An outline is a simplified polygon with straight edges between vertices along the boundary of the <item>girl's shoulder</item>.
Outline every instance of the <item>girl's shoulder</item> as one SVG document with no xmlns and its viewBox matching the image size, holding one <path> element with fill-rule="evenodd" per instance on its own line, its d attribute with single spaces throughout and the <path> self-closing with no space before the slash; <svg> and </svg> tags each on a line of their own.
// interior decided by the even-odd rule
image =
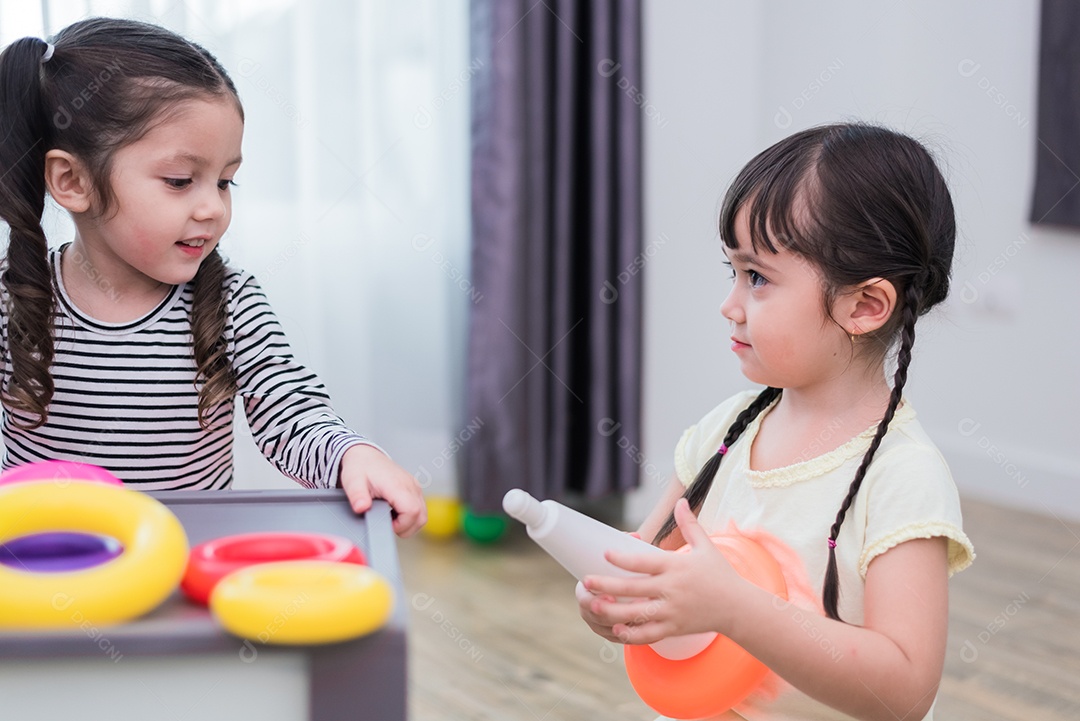
<svg viewBox="0 0 1080 721">
<path fill-rule="evenodd" d="M 686 486 L 692 481 L 701 465 L 716 451 L 736 417 L 752 403 L 761 394 L 761 389 L 751 389 L 737 393 L 723 401 L 707 413 L 696 423 L 685 430 L 676 446 L 675 457 L 676 474 L 681 482 Z"/>
<path fill-rule="evenodd" d="M 246 285 L 258 286 L 257 282 L 253 274 L 243 268 L 225 260 L 225 272 L 223 280 L 223 284 L 225 288 L 230 295 L 234 295 Z"/>
<path fill-rule="evenodd" d="M 237 308 L 266 302 L 266 296 L 255 275 L 243 268 L 226 261 L 225 266 L 225 273 L 223 279 L 223 291 L 230 307 L 235 311 Z"/>
</svg>

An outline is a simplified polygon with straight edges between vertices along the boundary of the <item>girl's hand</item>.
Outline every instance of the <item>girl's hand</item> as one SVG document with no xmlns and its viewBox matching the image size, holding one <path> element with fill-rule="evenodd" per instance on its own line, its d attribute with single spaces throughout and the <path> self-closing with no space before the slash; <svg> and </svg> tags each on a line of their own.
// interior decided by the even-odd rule
<svg viewBox="0 0 1080 721">
<path fill-rule="evenodd" d="M 427 521 L 426 508 L 419 484 L 415 478 L 375 447 L 361 444 L 348 448 L 342 458 L 338 485 L 344 489 L 354 512 L 363 513 L 369 509 L 374 498 L 384 499 L 390 504 L 394 512 L 393 529 L 398 536 L 407 537 L 419 530 Z"/>
<path fill-rule="evenodd" d="M 597 599 L 597 596 L 585 589 L 583 583 L 579 581 L 575 587 L 575 595 L 579 605 L 579 612 L 582 618 L 594 633 L 612 642 L 622 642 L 613 632 L 610 623 L 605 624 L 604 620 L 593 613 L 591 609 L 593 601 Z M 616 598 L 604 595 L 603 600 L 614 603 Z"/>
<path fill-rule="evenodd" d="M 593 632 L 610 641 L 621 642 L 612 632 L 610 624 L 606 625 L 592 612 L 591 607 L 592 601 L 598 597 L 584 588 L 583 583 L 579 581 L 575 587 L 575 595 L 579 605 L 579 612 L 582 618 Z M 632 537 L 640 539 L 640 535 L 637 531 L 626 534 Z M 615 597 L 605 595 L 604 600 L 615 603 Z"/>
<path fill-rule="evenodd" d="M 631 644 L 648 644 L 667 637 L 707 631 L 724 633 L 737 613 L 739 593 L 748 583 L 737 573 L 714 545 L 691 511 L 686 499 L 679 499 L 674 510 L 679 529 L 690 546 L 689 552 L 654 555 L 638 555 L 609 552 L 606 559 L 620 568 L 647 575 L 630 578 L 590 576 L 584 579 L 584 589 L 593 594 L 586 608 L 579 594 L 583 617 L 594 630 L 608 628 L 616 641 Z M 639 597 L 632 602 L 615 602 L 612 597 Z"/>
</svg>

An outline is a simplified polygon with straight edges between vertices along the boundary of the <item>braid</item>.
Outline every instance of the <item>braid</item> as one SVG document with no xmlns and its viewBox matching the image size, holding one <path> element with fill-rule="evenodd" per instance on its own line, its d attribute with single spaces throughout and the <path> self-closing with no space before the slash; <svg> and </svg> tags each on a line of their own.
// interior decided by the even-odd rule
<svg viewBox="0 0 1080 721">
<path fill-rule="evenodd" d="M 227 308 L 225 283 L 226 267 L 216 247 L 199 267 L 194 279 L 194 297 L 191 322 L 193 339 L 193 350 L 197 368 L 197 378 L 203 381 L 199 391 L 198 414 L 200 425 L 205 429 L 209 428 L 209 415 L 215 406 L 235 396 L 237 389 L 235 373 L 229 360 L 224 334 L 227 320 Z"/>
<path fill-rule="evenodd" d="M 8 408 L 25 412 L 35 417 L 27 427 L 36 428 L 44 423 L 54 390 L 50 369 L 54 356 L 53 317 L 55 299 L 48 259 L 48 245 L 41 223 L 46 194 L 45 157 L 51 132 L 42 112 L 41 57 L 47 45 L 41 39 L 25 38 L 10 44 L 0 57 L 0 132 L 4 139 L 0 146 L 0 215 L 10 228 L 5 268 L 0 279 L 9 297 L 7 337 L 12 366 L 10 384 L 3 396 L 3 402 Z"/>
<path fill-rule="evenodd" d="M 724 455 L 742 434 L 751 422 L 780 395 L 781 389 L 767 386 L 750 405 L 739 414 L 726 433 L 721 448 L 709 458 L 682 496 L 687 499 L 692 510 L 698 512 L 711 487 Z M 657 545 L 670 535 L 677 526 L 673 512 L 665 521 L 652 543 Z"/>
<path fill-rule="evenodd" d="M 905 290 L 902 312 L 901 342 L 897 358 L 897 368 L 888 406 L 882 419 L 856 473 L 829 533 L 829 554 L 822 594 L 824 608 L 828 617 L 838 620 L 839 582 L 835 550 L 836 541 L 846 514 L 860 488 L 869 466 L 889 427 L 901 400 L 911 358 L 911 353 L 915 338 L 915 325 L 918 315 L 920 293 L 914 283 L 908 283 Z"/>
</svg>

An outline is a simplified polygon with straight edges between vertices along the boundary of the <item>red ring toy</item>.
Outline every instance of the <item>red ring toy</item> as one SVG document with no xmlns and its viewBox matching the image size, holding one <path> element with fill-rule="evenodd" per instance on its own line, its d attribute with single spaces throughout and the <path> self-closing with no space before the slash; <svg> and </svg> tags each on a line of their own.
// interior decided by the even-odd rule
<svg viewBox="0 0 1080 721">
<path fill-rule="evenodd" d="M 261 563 L 291 560 L 319 560 L 366 565 L 366 557 L 356 545 L 343 537 L 323 534 L 280 532 L 261 532 L 222 537 L 199 544 L 191 549 L 188 563 L 180 588 L 191 600 L 205 606 L 214 587 L 224 576 L 245 567 Z"/>
</svg>

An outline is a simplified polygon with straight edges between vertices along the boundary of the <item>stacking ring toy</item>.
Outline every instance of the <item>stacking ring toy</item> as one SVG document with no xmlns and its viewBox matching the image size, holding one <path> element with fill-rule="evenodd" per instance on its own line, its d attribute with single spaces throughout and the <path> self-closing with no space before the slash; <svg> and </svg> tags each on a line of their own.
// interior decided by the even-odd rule
<svg viewBox="0 0 1080 721">
<path fill-rule="evenodd" d="M 257 564 L 243 568 L 223 578 L 214 589 L 210 598 L 210 608 L 224 628 L 235 635 L 265 644 L 304 645 L 331 643 L 352 639 L 382 628 L 392 612 L 394 596 L 391 586 L 379 573 L 366 566 L 328 561 L 299 560 Z"/>
<path fill-rule="evenodd" d="M 768 668 L 740 646 L 723 635 L 718 635 L 703 652 L 687 659 L 675 661 L 664 658 L 647 645 L 628 645 L 624 647 L 624 660 L 630 682 L 643 701 L 660 714 L 676 719 L 701 719 L 721 714 L 740 702 L 758 686 L 768 673 Z M 716 535 L 710 538 L 739 574 L 745 579 L 783 599 L 787 599 L 787 585 L 778 563 L 761 545 L 744 536 Z M 684 552 L 690 549 L 685 546 L 678 550 Z"/>
<path fill-rule="evenodd" d="M 65 481 L 76 480 L 95 481 L 113 485 L 122 486 L 122 481 L 106 469 L 94 465 L 70 461 L 51 460 L 30 463 L 12 468 L 0 475 L 0 485 L 31 481 Z"/>
<path fill-rule="evenodd" d="M 88 623 L 98 626 L 130 620 L 154 608 L 173 591 L 182 575 L 187 557 L 187 538 L 177 517 L 158 500 L 136 491 L 89 481 L 72 481 L 62 487 L 48 481 L 0 486 L 0 543 L 38 532 L 75 531 L 113 537 L 123 545 L 125 551 L 112 561 L 91 569 L 50 574 L 28 573 L 0 565 L 0 627 L 37 628 L 72 628 Z"/>
<path fill-rule="evenodd" d="M 181 589 L 193 601 L 206 606 L 214 587 L 223 577 L 242 568 L 256 564 L 278 561 L 303 560 L 320 560 L 364 565 L 367 561 L 359 548 L 349 540 L 339 536 L 308 533 L 272 533 L 267 532 L 226 536 L 199 544 L 191 550 L 187 568 L 181 583 Z"/>
<path fill-rule="evenodd" d="M 79 570 L 102 564 L 120 555 L 122 548 L 119 542 L 112 538 L 80 533 L 53 532 L 24 536 L 0 545 L 0 564 L 14 568 L 34 572 L 55 572 Z"/>
</svg>

